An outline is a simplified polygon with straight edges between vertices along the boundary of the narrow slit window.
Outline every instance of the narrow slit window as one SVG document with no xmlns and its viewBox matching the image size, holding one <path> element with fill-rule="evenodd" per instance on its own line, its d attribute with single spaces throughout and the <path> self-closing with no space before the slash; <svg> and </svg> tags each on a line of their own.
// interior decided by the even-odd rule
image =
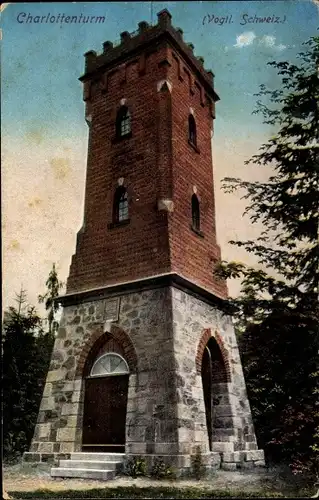
<svg viewBox="0 0 319 500">
<path fill-rule="evenodd" d="M 128 220 L 129 216 L 128 203 L 128 197 L 126 189 L 122 186 L 121 186 L 116 189 L 116 190 L 114 198 L 113 217 L 113 222 L 116 223 Z"/>
<path fill-rule="evenodd" d="M 117 137 L 124 137 L 131 133 L 131 116 L 129 111 L 127 107 L 126 106 L 122 106 L 119 110 L 117 114 L 116 123 L 116 133 Z"/>
<path fill-rule="evenodd" d="M 196 146 L 197 144 L 197 138 L 196 127 L 196 123 L 193 115 L 189 115 L 188 123 L 189 127 L 189 142 Z"/>
<path fill-rule="evenodd" d="M 200 207 L 198 198 L 195 193 L 194 195 L 193 193 L 191 201 L 192 217 L 192 226 L 194 230 L 199 231 L 200 231 Z"/>
</svg>

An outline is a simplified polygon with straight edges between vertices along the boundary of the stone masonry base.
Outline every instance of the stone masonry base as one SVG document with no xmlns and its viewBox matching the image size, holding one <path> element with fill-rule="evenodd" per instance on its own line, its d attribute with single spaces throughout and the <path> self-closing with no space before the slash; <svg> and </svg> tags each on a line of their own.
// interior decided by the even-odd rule
<svg viewBox="0 0 319 500">
<path fill-rule="evenodd" d="M 263 450 L 255 450 L 253 451 L 239 451 L 231 453 L 226 453 L 212 452 L 201 455 L 201 463 L 203 468 L 207 474 L 216 470 L 221 469 L 229 471 L 252 469 L 256 467 L 265 467 L 264 453 Z M 192 472 L 192 455 L 168 455 L 142 454 L 138 455 L 129 453 L 125 455 L 124 466 L 134 459 L 144 459 L 147 467 L 147 471 L 150 471 L 156 462 L 156 460 L 163 462 L 166 466 L 172 468 L 177 477 L 189 476 Z M 46 463 L 54 465 L 58 465 L 60 460 L 65 460 L 70 459 L 70 454 L 56 453 L 39 453 L 25 452 L 23 456 L 23 462 L 37 464 Z"/>
<path fill-rule="evenodd" d="M 254 452 L 246 451 L 227 453 L 212 452 L 201 455 L 201 461 L 203 469 L 208 473 L 220 469 L 231 471 L 239 469 L 245 470 L 257 467 L 265 467 L 264 453 L 263 450 L 255 450 Z M 160 460 L 167 466 L 172 468 L 178 477 L 185 476 L 189 476 L 192 472 L 192 455 L 159 455 L 139 454 L 141 455 L 126 454 L 125 460 L 125 464 L 135 458 L 144 458 L 147 466 L 147 470 L 151 470 L 156 460 Z"/>
<path fill-rule="evenodd" d="M 215 304 L 173 286 L 163 286 L 142 291 L 134 291 L 109 298 L 89 298 L 84 302 L 65 305 L 52 355 L 36 426 L 29 452 L 24 457 L 25 461 L 54 463 L 74 452 L 82 452 L 84 418 L 90 406 L 85 406 L 86 378 L 90 372 L 90 367 L 110 341 L 114 350 L 119 349 L 129 366 L 129 380 L 125 428 L 125 456 L 145 456 L 149 462 L 158 456 L 170 466 L 185 471 L 191 467 L 191 456 L 199 447 L 206 469 L 221 468 L 231 470 L 264 465 L 264 453 L 258 448 L 232 319 Z M 212 350 L 211 391 L 204 389 L 202 367 L 205 346 Z M 117 315 L 113 321 L 107 321 L 109 309 L 115 300 Z M 210 399 L 211 407 L 209 430 L 206 412 L 205 394 Z"/>
<path fill-rule="evenodd" d="M 66 460 L 70 459 L 71 454 L 67 453 L 43 453 L 25 452 L 23 455 L 23 462 L 32 463 L 47 463 L 57 465 L 60 459 L 61 460 Z"/>
</svg>

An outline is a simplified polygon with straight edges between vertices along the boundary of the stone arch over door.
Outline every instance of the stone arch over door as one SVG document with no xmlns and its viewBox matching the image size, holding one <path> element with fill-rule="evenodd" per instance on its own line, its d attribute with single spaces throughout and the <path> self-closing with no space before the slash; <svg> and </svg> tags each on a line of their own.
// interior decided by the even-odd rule
<svg viewBox="0 0 319 500">
<path fill-rule="evenodd" d="M 222 357 L 225 369 L 226 374 L 225 376 L 226 382 L 231 382 L 231 372 L 228 353 L 224 345 L 223 339 L 217 331 L 213 335 L 211 329 L 205 329 L 202 334 L 198 346 L 196 356 L 196 368 L 197 374 L 201 374 L 202 360 L 205 348 L 208 342 L 212 338 L 214 338 L 219 347 Z"/>
<path fill-rule="evenodd" d="M 85 376 L 89 369 L 90 360 L 96 356 L 108 339 L 112 339 L 122 347 L 125 359 L 128 364 L 131 373 L 136 373 L 137 369 L 137 355 L 133 344 L 128 334 L 123 330 L 117 326 L 112 324 L 109 332 L 105 332 L 103 326 L 99 325 L 84 345 L 79 356 L 76 371 L 75 377 L 78 378 Z"/>
<path fill-rule="evenodd" d="M 223 434 L 227 435 L 228 430 L 233 428 L 233 421 L 229 398 L 230 367 L 227 352 L 220 336 L 217 332 L 213 336 L 210 331 L 212 330 L 208 329 L 203 332 L 198 348 L 196 358 L 196 363 L 197 373 L 201 375 L 206 417 L 206 421 L 210 450 L 212 450 L 212 442 L 221 440 L 220 435 Z"/>
</svg>

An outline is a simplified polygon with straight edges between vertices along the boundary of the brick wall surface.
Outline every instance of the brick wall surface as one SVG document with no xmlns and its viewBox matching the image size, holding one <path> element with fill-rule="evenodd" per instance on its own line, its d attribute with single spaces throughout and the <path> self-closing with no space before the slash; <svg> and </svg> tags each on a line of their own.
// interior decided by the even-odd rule
<svg viewBox="0 0 319 500">
<path fill-rule="evenodd" d="M 76 252 L 72 259 L 67 287 L 68 293 L 169 272 L 177 272 L 209 289 L 223 298 L 227 295 L 226 282 L 216 280 L 213 275 L 213 264 L 220 259 L 220 250 L 216 241 L 211 142 L 212 112 L 212 99 L 205 92 L 204 87 L 181 54 L 168 40 L 160 39 L 145 51 L 142 46 L 139 54 L 135 53 L 103 73 L 87 77 L 85 84 L 85 98 L 90 117 L 84 224 L 78 235 Z M 124 185 L 128 190 L 130 223 L 119 227 L 107 227 L 112 221 L 113 197 L 119 178 L 124 178 Z M 115 120 L 121 99 L 125 99 L 132 116 L 132 136 L 115 142 Z M 191 230 L 191 198 L 194 186 L 196 186 L 201 208 L 201 236 Z M 198 151 L 188 143 L 188 118 L 192 107 L 197 126 Z M 173 210 L 158 210 L 159 200 L 173 200 Z"/>
</svg>

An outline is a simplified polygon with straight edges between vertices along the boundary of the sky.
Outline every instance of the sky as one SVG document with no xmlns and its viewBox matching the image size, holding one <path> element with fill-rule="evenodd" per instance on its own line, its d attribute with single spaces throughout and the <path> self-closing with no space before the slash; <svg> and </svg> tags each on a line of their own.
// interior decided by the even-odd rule
<svg viewBox="0 0 319 500">
<path fill-rule="evenodd" d="M 215 73 L 215 88 L 221 100 L 217 103 L 213 145 L 213 155 L 218 239 L 224 259 L 253 263 L 243 250 L 228 244 L 229 240 L 252 238 L 259 234 L 260 228 L 252 226 L 247 218 L 242 217 L 245 205 L 239 193 L 225 194 L 221 189 L 221 180 L 228 176 L 264 180 L 269 175 L 268 171 L 244 164 L 275 131 L 262 124 L 260 115 L 253 115 L 259 86 L 264 83 L 271 89 L 279 88 L 280 82 L 275 70 L 266 65 L 268 61 L 279 60 L 297 61 L 296 55 L 303 50 L 302 43 L 318 33 L 318 2 L 314 0 L 278 0 L 274 1 L 163 2 L 43 3 L 2 4 L 1 17 L 2 42 L 1 61 L 2 229 L 3 308 L 13 305 L 16 292 L 23 288 L 27 290 L 29 303 L 36 305 L 38 294 L 45 292 L 45 282 L 54 261 L 61 280 L 66 281 L 72 256 L 75 250 L 76 234 L 82 225 L 88 134 L 82 97 L 82 85 L 78 79 L 84 72 L 84 53 L 91 49 L 101 53 L 103 41 L 119 41 L 121 31 L 136 31 L 139 21 L 157 22 L 157 13 L 165 7 L 171 12 L 173 25 L 182 29 L 184 40 L 195 45 L 194 54 L 205 58 L 204 66 Z M 104 16 L 104 22 L 94 23 L 55 22 L 65 16 Z M 238 282 L 229 282 L 230 295 L 236 295 L 239 290 Z M 258 18 L 270 18 L 269 22 L 258 22 Z"/>
</svg>

